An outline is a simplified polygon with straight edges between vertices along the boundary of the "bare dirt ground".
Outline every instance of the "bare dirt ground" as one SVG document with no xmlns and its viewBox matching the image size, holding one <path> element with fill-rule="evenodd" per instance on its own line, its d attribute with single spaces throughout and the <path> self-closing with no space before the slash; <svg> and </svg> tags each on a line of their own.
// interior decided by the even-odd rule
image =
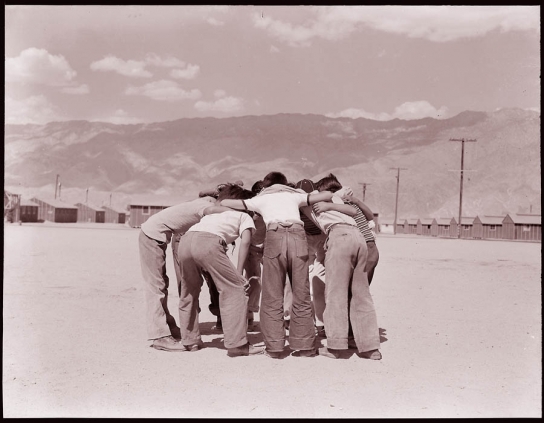
<svg viewBox="0 0 544 423">
<path fill-rule="evenodd" d="M 209 295 L 204 287 L 201 297 L 201 324 L 205 348 L 196 353 L 172 353 L 155 350 L 146 339 L 143 308 L 144 304 L 137 242 L 138 230 L 111 224 L 42 224 L 4 225 L 3 370 L 3 417 L 177 417 L 331 418 L 458 417 L 542 417 L 541 256 L 541 243 L 424 238 L 406 235 L 382 235 L 377 239 L 381 257 L 371 289 L 378 314 L 383 361 L 362 360 L 349 349 L 343 359 L 287 357 L 277 361 L 264 356 L 229 358 L 221 342 L 223 336 L 211 329 L 215 320 L 207 309 Z M 177 319 L 177 294 L 173 289 L 168 305 Z M 263 343 L 259 331 L 250 333 L 251 343 Z M 168 274 L 175 275 L 170 256 Z"/>
</svg>

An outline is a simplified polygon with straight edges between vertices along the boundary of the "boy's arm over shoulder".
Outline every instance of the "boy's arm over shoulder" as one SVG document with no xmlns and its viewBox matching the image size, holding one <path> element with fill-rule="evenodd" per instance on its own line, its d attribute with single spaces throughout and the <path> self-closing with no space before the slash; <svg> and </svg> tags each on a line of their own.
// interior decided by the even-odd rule
<svg viewBox="0 0 544 423">
<path fill-rule="evenodd" d="M 245 204 L 244 200 L 232 199 L 225 199 L 220 202 L 221 207 L 222 206 L 227 207 L 231 209 L 240 210 L 246 210 L 247 208 L 246 204 Z"/>
</svg>

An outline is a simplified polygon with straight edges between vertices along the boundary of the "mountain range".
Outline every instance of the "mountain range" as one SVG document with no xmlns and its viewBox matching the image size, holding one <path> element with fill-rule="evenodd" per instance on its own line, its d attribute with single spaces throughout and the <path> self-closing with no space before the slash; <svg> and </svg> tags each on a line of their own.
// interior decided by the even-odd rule
<svg viewBox="0 0 544 423">
<path fill-rule="evenodd" d="M 464 143 L 463 168 L 463 216 L 499 215 L 509 212 L 540 213 L 541 194 L 540 141 L 540 113 L 519 109 L 502 109 L 491 113 L 466 111 L 448 119 L 433 119 L 375 121 L 368 119 L 334 118 L 310 114 L 285 114 L 223 118 L 186 118 L 165 122 L 125 125 L 84 121 L 53 122 L 43 125 L 5 125 L 5 188 L 28 197 L 32 196 L 53 197 L 57 174 L 61 185 L 60 199 L 72 204 L 89 200 L 96 204 L 105 204 L 113 199 L 114 205 L 121 208 L 140 197 L 167 197 L 181 202 L 196 197 L 198 192 L 224 182 L 242 180 L 246 189 L 271 171 L 282 171 L 292 183 L 304 178 L 315 180 L 333 172 L 343 184 L 352 187 L 356 195 L 382 216 L 392 217 L 395 212 L 398 175 L 398 217 L 458 217 L 459 206 L 462 147 Z"/>
</svg>

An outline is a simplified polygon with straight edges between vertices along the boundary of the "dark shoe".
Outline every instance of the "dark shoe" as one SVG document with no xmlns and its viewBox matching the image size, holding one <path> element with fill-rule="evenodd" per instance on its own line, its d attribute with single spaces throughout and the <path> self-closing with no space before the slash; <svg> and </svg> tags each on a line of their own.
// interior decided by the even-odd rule
<svg viewBox="0 0 544 423">
<path fill-rule="evenodd" d="M 330 349 L 326 347 L 321 347 L 320 349 L 319 347 L 318 353 L 320 356 L 324 356 L 330 358 L 336 359 L 339 358 L 339 354 L 338 350 Z"/>
<path fill-rule="evenodd" d="M 295 357 L 314 357 L 318 355 L 316 349 L 314 348 L 315 349 L 307 350 L 299 350 L 292 353 L 294 354 L 291 354 Z"/>
<path fill-rule="evenodd" d="M 324 327 L 325 326 L 316 326 L 316 335 L 319 337 L 326 338 L 326 333 Z"/>
<path fill-rule="evenodd" d="M 368 351 L 366 352 L 358 353 L 359 357 L 367 359 L 376 360 L 381 360 L 382 358 L 381 352 L 377 349 L 375 350 Z"/>
<path fill-rule="evenodd" d="M 230 357 L 249 356 L 254 355 L 258 355 L 263 353 L 265 349 L 264 347 L 256 347 L 250 344 L 246 344 L 245 346 L 241 347 L 235 348 L 228 350 L 227 355 Z"/>
<path fill-rule="evenodd" d="M 171 336 L 167 336 L 153 340 L 152 347 L 156 349 L 161 350 L 173 352 L 179 352 L 186 351 L 185 347 L 182 343 Z"/>
<path fill-rule="evenodd" d="M 249 331 L 253 331 L 255 330 L 255 326 L 254 319 L 252 318 L 248 318 L 248 325 L 247 330 Z"/>
<path fill-rule="evenodd" d="M 198 342 L 200 343 L 190 345 L 186 345 L 184 346 L 186 351 L 189 352 L 195 352 L 199 350 L 199 349 L 203 347 L 203 343 L 202 342 Z"/>
<path fill-rule="evenodd" d="M 217 317 L 216 325 L 212 327 L 212 329 L 220 331 L 223 331 L 222 322 L 222 320 L 220 316 Z"/>
<path fill-rule="evenodd" d="M 282 354 L 282 352 L 274 351 L 266 351 L 265 349 L 264 354 L 264 355 L 274 359 L 280 359 Z"/>
</svg>

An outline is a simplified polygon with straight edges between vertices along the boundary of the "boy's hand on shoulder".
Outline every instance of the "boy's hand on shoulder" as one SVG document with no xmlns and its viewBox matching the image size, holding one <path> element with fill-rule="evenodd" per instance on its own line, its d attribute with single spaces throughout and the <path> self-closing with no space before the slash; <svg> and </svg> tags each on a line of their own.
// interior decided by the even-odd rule
<svg viewBox="0 0 544 423">
<path fill-rule="evenodd" d="M 321 213 L 330 210 L 329 203 L 327 202 L 325 202 L 321 201 L 323 202 L 318 202 L 313 205 L 313 209 L 315 213 Z"/>
</svg>

